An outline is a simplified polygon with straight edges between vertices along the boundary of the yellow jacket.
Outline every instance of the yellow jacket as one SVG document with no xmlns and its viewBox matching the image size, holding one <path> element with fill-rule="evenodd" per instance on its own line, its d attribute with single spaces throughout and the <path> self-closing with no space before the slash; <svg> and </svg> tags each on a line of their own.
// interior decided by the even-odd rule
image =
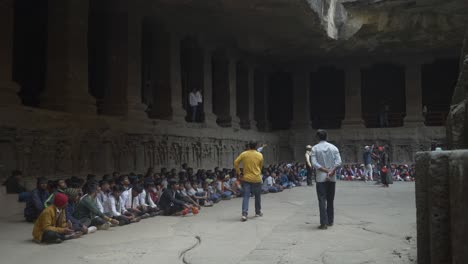
<svg viewBox="0 0 468 264">
<path fill-rule="evenodd" d="M 44 231 L 48 230 L 53 231 L 59 233 L 64 233 L 66 228 L 67 228 L 66 215 L 65 209 L 62 209 L 57 216 L 57 208 L 55 205 L 51 205 L 44 209 L 39 216 L 34 225 L 33 231 L 32 233 L 34 240 L 38 242 L 42 242 L 42 235 Z"/>
<path fill-rule="evenodd" d="M 238 175 L 240 175 L 240 171 L 239 164 L 241 161 L 243 164 L 243 177 L 239 180 L 252 183 L 257 183 L 262 182 L 261 173 L 263 166 L 263 155 L 259 152 L 255 150 L 248 150 L 243 152 L 238 156 L 234 162 L 234 166 Z"/>
</svg>

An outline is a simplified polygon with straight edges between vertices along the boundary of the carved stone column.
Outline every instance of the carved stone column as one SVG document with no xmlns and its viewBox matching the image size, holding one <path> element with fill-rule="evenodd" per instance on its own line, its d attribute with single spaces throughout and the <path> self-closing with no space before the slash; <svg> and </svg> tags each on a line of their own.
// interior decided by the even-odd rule
<svg viewBox="0 0 468 264">
<path fill-rule="evenodd" d="M 406 82 L 406 116 L 404 120 L 404 126 L 422 126 L 424 121 L 422 113 L 422 97 L 421 74 L 421 64 L 418 62 L 407 62 L 406 65 L 406 70 L 405 74 Z"/>
<path fill-rule="evenodd" d="M 48 5 L 48 22 L 47 77 L 46 88 L 41 97 L 41 106 L 48 109 L 83 114 L 96 114 L 96 105 L 95 100 L 88 92 L 88 42 L 87 44 L 89 1 L 73 0 L 49 0 Z"/>
<path fill-rule="evenodd" d="M 203 105 L 204 109 L 203 110 L 205 119 L 204 120 L 205 125 L 209 127 L 217 127 L 216 120 L 216 116 L 213 112 L 213 101 L 212 68 L 212 50 L 208 47 L 203 48 L 203 86 L 204 84 Z"/>
<path fill-rule="evenodd" d="M 248 112 L 248 116 L 250 124 L 250 129 L 253 130 L 257 130 L 257 122 L 255 119 L 255 113 L 254 111 L 255 107 L 254 86 L 254 79 L 255 65 L 251 63 L 250 62 L 247 66 L 248 70 L 248 105 L 249 103 Z"/>
<path fill-rule="evenodd" d="M 362 117 L 361 92 L 361 83 L 362 85 L 360 66 L 358 65 L 347 65 L 345 74 L 346 78 L 345 89 L 345 118 L 342 123 L 342 127 L 349 127 L 364 128 L 365 126 Z"/>
<path fill-rule="evenodd" d="M 109 31 L 107 65 L 108 78 L 105 97 L 104 96 L 103 114 L 125 116 L 132 119 L 148 119 L 145 111 L 145 107 L 142 102 L 141 91 L 141 49 L 142 27 L 142 18 L 139 14 L 135 4 L 120 0 L 112 3 L 109 7 L 111 11 L 109 15 L 108 31 Z"/>
<path fill-rule="evenodd" d="M 171 120 L 178 122 L 185 122 L 185 117 L 186 113 L 183 108 L 182 101 L 182 80 L 181 75 L 180 44 L 181 40 L 180 36 L 176 33 L 172 32 L 168 34 L 167 42 L 168 41 L 167 51 L 169 55 L 167 63 L 169 68 L 169 75 L 171 94 Z"/>
<path fill-rule="evenodd" d="M 148 117 L 145 111 L 147 106 L 142 101 L 142 75 L 141 71 L 142 57 L 142 17 L 136 7 L 136 3 L 135 5 L 129 8 L 128 23 L 128 74 L 127 97 L 127 117 L 130 119 L 147 120 Z"/>
<path fill-rule="evenodd" d="M 268 103 L 269 93 L 267 77 L 267 73 L 259 68 L 255 70 L 254 78 L 255 100 L 255 108 L 257 124 L 258 129 L 262 131 L 269 131 L 271 127 L 269 120 L 269 108 Z"/>
<path fill-rule="evenodd" d="M 296 69 L 293 75 L 293 81 L 294 89 L 293 94 L 294 98 L 293 115 L 293 120 L 291 123 L 291 127 L 294 129 L 311 129 L 310 106 L 310 72 L 305 67 L 300 69 Z"/>
<path fill-rule="evenodd" d="M 7 0 L 2 3 L 0 10 L 0 35 L 2 40 L 0 42 L 0 105 L 21 105 L 20 100 L 17 94 L 19 87 L 12 79 L 12 65 L 13 43 L 13 0 Z"/>
<path fill-rule="evenodd" d="M 237 64 L 237 60 L 233 54 L 229 54 L 231 55 L 228 58 L 228 71 L 229 93 L 230 102 L 229 105 L 230 106 L 229 110 L 229 114 L 231 118 L 231 124 L 232 128 L 239 129 L 240 127 L 240 119 L 237 115 L 237 88 L 236 84 Z"/>
</svg>

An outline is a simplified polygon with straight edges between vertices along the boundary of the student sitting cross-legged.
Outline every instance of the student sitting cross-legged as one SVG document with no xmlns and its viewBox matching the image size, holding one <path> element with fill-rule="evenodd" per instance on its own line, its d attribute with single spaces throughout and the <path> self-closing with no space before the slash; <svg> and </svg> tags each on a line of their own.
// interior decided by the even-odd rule
<svg viewBox="0 0 468 264">
<path fill-rule="evenodd" d="M 120 185 L 116 185 L 112 188 L 112 192 L 106 201 L 104 205 L 105 214 L 110 217 L 118 221 L 120 226 L 129 224 L 134 222 L 138 222 L 141 218 L 137 218 L 132 214 L 126 210 L 121 195 L 124 190 L 124 187 Z"/>
<path fill-rule="evenodd" d="M 43 210 L 35 223 L 32 234 L 35 241 L 41 243 L 60 243 L 65 240 L 75 238 L 81 236 L 81 232 L 76 232 L 67 225 L 65 208 L 66 208 L 68 201 L 68 196 L 62 193 L 56 193 L 53 204 Z"/>
<path fill-rule="evenodd" d="M 78 219 L 79 219 L 81 223 L 90 223 L 89 226 L 95 226 L 99 229 L 105 230 L 110 227 L 110 223 L 116 225 L 120 223 L 116 220 L 111 218 L 103 214 L 97 207 L 96 198 L 98 187 L 97 183 L 90 183 L 87 188 L 87 194 L 83 196 L 76 207 L 73 216 Z"/>
<path fill-rule="evenodd" d="M 160 208 L 164 211 L 164 215 L 180 215 L 186 209 L 188 209 L 192 207 L 189 205 L 179 197 L 176 193 L 179 188 L 179 186 L 178 182 L 174 180 L 170 180 L 168 183 L 168 188 L 165 189 L 160 199 L 159 204 Z"/>
</svg>

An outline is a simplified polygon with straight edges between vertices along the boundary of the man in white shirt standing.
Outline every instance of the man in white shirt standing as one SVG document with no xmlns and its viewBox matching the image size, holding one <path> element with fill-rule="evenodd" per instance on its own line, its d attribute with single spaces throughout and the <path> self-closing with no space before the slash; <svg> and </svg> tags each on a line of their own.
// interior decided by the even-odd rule
<svg viewBox="0 0 468 264">
<path fill-rule="evenodd" d="M 198 107 L 198 99 L 196 94 L 196 90 L 194 88 L 189 94 L 189 104 L 191 108 L 192 119 L 191 120 L 192 122 L 196 122 L 197 111 Z"/>
<path fill-rule="evenodd" d="M 198 103 L 197 108 L 197 116 L 195 116 L 195 120 L 196 120 L 201 123 L 202 117 L 201 118 L 202 110 L 203 97 L 201 92 L 200 89 L 197 89 L 195 95 Z"/>
<path fill-rule="evenodd" d="M 305 158 L 307 170 L 307 185 L 309 186 L 313 186 L 312 178 L 313 172 L 313 168 L 311 162 L 312 145 L 307 145 L 306 148 Z"/>
<path fill-rule="evenodd" d="M 336 181 L 336 170 L 341 164 L 341 159 L 339 151 L 337 147 L 327 142 L 327 131 L 319 129 L 316 134 L 319 143 L 313 146 L 311 154 L 312 164 L 316 170 L 316 189 L 319 203 L 320 215 L 320 224 L 319 228 L 323 230 L 327 229 L 327 227 L 332 226 L 334 222 L 334 209 L 333 205 L 335 193 Z"/>
</svg>

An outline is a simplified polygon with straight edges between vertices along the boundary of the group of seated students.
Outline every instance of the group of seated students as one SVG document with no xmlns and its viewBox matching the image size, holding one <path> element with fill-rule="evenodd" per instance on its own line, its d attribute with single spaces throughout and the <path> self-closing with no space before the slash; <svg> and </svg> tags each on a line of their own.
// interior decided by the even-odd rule
<svg viewBox="0 0 468 264">
<path fill-rule="evenodd" d="M 337 179 L 348 181 L 372 181 L 376 180 L 378 181 L 381 177 L 381 172 L 375 164 L 372 165 L 372 176 L 374 177 L 369 177 L 369 175 L 365 175 L 365 168 L 364 164 L 344 164 L 337 172 L 338 176 Z M 403 164 L 399 165 L 395 164 L 391 164 L 390 168 L 390 172 L 392 176 L 394 181 L 400 181 L 411 182 L 415 181 L 416 176 L 415 165 L 408 166 L 407 164 Z"/>
<path fill-rule="evenodd" d="M 202 206 L 209 207 L 221 201 L 242 196 L 243 192 L 240 181 L 237 177 L 234 169 L 197 170 L 196 174 L 193 169 L 184 164 L 179 172 L 175 169 L 169 171 L 163 167 L 160 172 L 156 172 L 150 167 L 145 175 L 132 173 L 123 176 L 116 172 L 111 175 L 104 175 L 99 181 L 95 175 L 88 175 L 86 180 L 76 177 L 51 181 L 42 177 L 38 178 L 36 188 L 29 193 L 21 184 L 21 172 L 15 171 L 5 184 L 9 193 L 19 193 L 20 199 L 26 201 L 26 207 L 23 214 L 27 222 L 34 222 L 33 239 L 39 243 L 58 243 L 100 230 L 106 230 L 114 226 L 120 226 L 138 222 L 142 219 L 159 215 L 197 215 Z M 282 164 L 266 166 L 263 171 L 263 193 L 279 192 L 285 189 L 300 186 L 306 175 L 305 165 L 299 164 Z"/>
</svg>

